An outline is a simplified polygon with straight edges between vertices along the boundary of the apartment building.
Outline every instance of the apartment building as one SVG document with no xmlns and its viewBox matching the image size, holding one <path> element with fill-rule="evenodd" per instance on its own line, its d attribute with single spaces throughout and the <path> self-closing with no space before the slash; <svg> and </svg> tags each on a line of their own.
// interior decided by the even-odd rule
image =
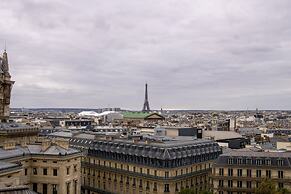
<svg viewBox="0 0 291 194">
<path fill-rule="evenodd" d="M 212 173 L 212 178 L 213 190 L 215 194 L 250 194 L 254 193 L 255 189 L 259 187 L 260 183 L 265 179 L 270 179 L 275 182 L 278 188 L 284 188 L 291 189 L 291 152 L 265 152 L 243 151 L 231 151 L 230 153 L 226 153 L 219 156 L 216 162 L 214 163 Z"/>
</svg>

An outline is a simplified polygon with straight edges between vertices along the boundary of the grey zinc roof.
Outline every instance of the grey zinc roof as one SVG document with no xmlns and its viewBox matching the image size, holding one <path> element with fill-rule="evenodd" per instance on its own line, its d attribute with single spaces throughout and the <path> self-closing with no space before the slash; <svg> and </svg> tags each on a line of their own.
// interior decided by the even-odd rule
<svg viewBox="0 0 291 194">
<path fill-rule="evenodd" d="M 182 158 L 186 157 L 212 153 L 220 152 L 220 149 L 217 143 L 216 143 L 211 140 L 204 140 L 180 141 L 171 142 L 153 143 L 148 143 L 142 142 L 134 143 L 131 141 L 123 141 L 119 140 L 107 141 L 103 141 L 99 140 L 91 144 L 90 149 L 94 150 L 111 152 L 116 153 L 121 153 L 131 155 L 147 157 L 151 158 L 164 159 L 171 159 Z"/>
<path fill-rule="evenodd" d="M 291 158 L 291 152 L 262 152 L 246 151 L 236 151 L 234 150 L 230 152 L 220 155 L 221 156 L 234 156 L 251 157 L 266 157 L 283 158 Z"/>
<path fill-rule="evenodd" d="M 4 170 L 11 168 L 17 167 L 20 165 L 18 164 L 12 163 L 0 161 L 0 173 L 3 169 Z"/>
<path fill-rule="evenodd" d="M 0 193 L 3 194 L 38 194 L 35 192 L 30 190 L 25 186 L 19 186 L 13 187 L 14 186 L 10 187 L 0 188 Z"/>
<path fill-rule="evenodd" d="M 38 130 L 38 128 L 29 126 L 27 125 L 16 123 L 0 123 L 0 132 L 8 132 L 17 130 L 21 129 L 22 130 Z"/>
<path fill-rule="evenodd" d="M 264 163 L 266 160 L 270 160 L 271 162 L 272 163 L 268 166 L 274 166 L 278 167 L 278 161 L 279 159 L 283 161 L 283 163 L 282 167 L 286 167 L 291 168 L 291 152 L 265 152 L 247 151 L 232 151 L 227 153 L 221 154 L 218 158 L 215 163 L 217 165 L 230 165 L 232 164 L 228 164 L 228 159 L 232 158 L 233 160 L 233 165 L 240 165 L 238 164 L 237 163 L 237 159 L 242 159 L 242 164 L 249 165 L 256 165 L 256 160 L 261 159 L 262 161 L 262 165 L 268 165 Z M 246 160 L 248 159 L 251 160 L 252 164 L 247 164 Z"/>
<path fill-rule="evenodd" d="M 61 155 L 70 154 L 78 153 L 79 151 L 76 150 L 71 148 L 65 149 L 61 147 L 56 145 L 52 145 L 46 150 L 42 151 L 42 146 L 40 145 L 29 145 L 27 146 L 30 153 L 33 154 L 56 155 L 63 154 Z"/>
<path fill-rule="evenodd" d="M 18 148 L 10 150 L 5 150 L 1 148 L 0 149 L 0 159 L 12 158 L 15 157 L 22 156 L 29 153 L 27 149 L 25 148 Z"/>
<path fill-rule="evenodd" d="M 7 150 L 2 149 L 4 148 L 0 148 L 0 160 L 2 159 L 6 159 L 10 158 L 19 157 L 26 155 L 31 155 L 29 154 L 36 155 L 62 155 L 78 153 L 81 152 L 77 150 L 72 148 L 65 149 L 61 147 L 56 145 L 52 145 L 46 150 L 42 151 L 42 146 L 38 144 L 39 145 L 29 145 L 26 147 L 22 147 L 18 146 L 17 145 L 15 149 Z"/>
<path fill-rule="evenodd" d="M 58 131 L 59 132 L 54 132 L 50 134 L 49 135 L 49 136 L 60 137 L 67 138 L 71 138 L 73 136 L 72 132 Z"/>
</svg>

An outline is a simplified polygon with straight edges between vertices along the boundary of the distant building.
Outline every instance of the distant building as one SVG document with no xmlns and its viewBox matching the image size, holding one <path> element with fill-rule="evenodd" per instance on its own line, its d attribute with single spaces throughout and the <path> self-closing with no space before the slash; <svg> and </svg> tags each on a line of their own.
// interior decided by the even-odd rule
<svg viewBox="0 0 291 194">
<path fill-rule="evenodd" d="M 79 128 L 77 127 L 83 128 L 88 126 L 92 126 L 91 125 L 93 121 L 89 119 L 68 119 L 64 120 L 61 120 L 60 122 L 60 126 L 66 128 L 71 128 L 69 127 L 75 128 Z"/>
<path fill-rule="evenodd" d="M 243 137 L 240 134 L 233 131 L 203 131 L 203 138 L 209 138 L 214 140 L 220 144 L 221 146 L 226 147 L 233 149 L 238 149 L 246 147 L 244 146 L 250 143 L 249 140 Z"/>
<path fill-rule="evenodd" d="M 155 113 L 139 112 L 124 112 L 122 114 L 123 116 L 123 120 L 131 120 L 135 121 L 140 120 L 138 121 L 151 120 L 155 121 L 160 120 L 164 120 L 165 118 L 161 115 L 157 113 L 153 112 Z"/>
<path fill-rule="evenodd" d="M 172 137 L 185 136 L 189 136 L 199 138 L 201 139 L 202 137 L 202 129 L 194 127 L 176 127 L 164 126 L 160 128 L 164 128 L 165 132 L 164 131 L 165 136 Z"/>
<path fill-rule="evenodd" d="M 212 175 L 213 188 L 214 194 L 240 193 L 245 194 L 254 193 L 256 188 L 258 188 L 263 179 L 270 179 L 275 182 L 278 188 L 284 188 L 291 189 L 291 167 L 290 163 L 291 157 L 291 153 L 283 152 L 264 152 L 242 151 L 233 151 L 231 152 L 220 155 L 216 161 L 213 166 Z"/>
<path fill-rule="evenodd" d="M 249 137 L 251 138 L 262 134 L 262 131 L 260 129 L 256 128 L 239 128 L 237 131 L 238 133 L 245 137 Z"/>
<path fill-rule="evenodd" d="M 98 113 L 94 111 L 83 111 L 77 114 L 83 118 L 90 118 L 94 119 L 94 122 L 98 124 L 111 123 L 112 123 L 116 120 L 122 120 L 123 117 L 121 113 L 114 111 L 105 111 L 101 113 Z"/>
<path fill-rule="evenodd" d="M 0 146 L 3 145 L 4 142 L 12 140 L 17 144 L 21 144 L 23 142 L 29 143 L 34 142 L 37 138 L 39 131 L 40 130 L 36 127 L 33 127 L 16 123 L 0 123 Z"/>
</svg>

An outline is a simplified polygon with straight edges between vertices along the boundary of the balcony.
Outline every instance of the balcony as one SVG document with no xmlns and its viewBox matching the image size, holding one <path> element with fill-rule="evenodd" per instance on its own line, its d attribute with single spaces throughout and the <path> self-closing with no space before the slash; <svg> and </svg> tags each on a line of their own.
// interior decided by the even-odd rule
<svg viewBox="0 0 291 194">
<path fill-rule="evenodd" d="M 118 169 L 96 164 L 92 164 L 87 162 L 82 162 L 82 167 L 84 167 L 98 169 L 108 172 L 117 173 L 124 175 L 139 177 L 140 177 L 157 181 L 169 181 L 176 180 L 174 181 L 182 180 L 193 177 L 194 176 L 198 176 L 205 175 L 211 173 L 211 169 L 202 170 L 190 173 L 177 176 L 169 177 L 162 177 L 146 174 L 130 171 Z"/>
</svg>

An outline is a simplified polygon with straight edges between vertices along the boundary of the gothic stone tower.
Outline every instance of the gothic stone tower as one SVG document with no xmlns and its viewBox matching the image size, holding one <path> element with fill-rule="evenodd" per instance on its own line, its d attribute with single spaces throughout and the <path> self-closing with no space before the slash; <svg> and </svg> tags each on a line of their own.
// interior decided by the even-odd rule
<svg viewBox="0 0 291 194">
<path fill-rule="evenodd" d="M 142 111 L 145 112 L 149 112 L 150 110 L 148 98 L 148 96 L 147 83 L 145 85 L 145 98 L 144 105 Z"/>
<path fill-rule="evenodd" d="M 6 50 L 4 50 L 2 57 L 0 55 L 0 118 L 1 122 L 5 122 L 9 119 L 10 113 L 10 106 L 11 90 L 14 83 L 14 81 L 11 81 L 11 76 L 9 72 L 9 67 L 8 58 Z"/>
</svg>

